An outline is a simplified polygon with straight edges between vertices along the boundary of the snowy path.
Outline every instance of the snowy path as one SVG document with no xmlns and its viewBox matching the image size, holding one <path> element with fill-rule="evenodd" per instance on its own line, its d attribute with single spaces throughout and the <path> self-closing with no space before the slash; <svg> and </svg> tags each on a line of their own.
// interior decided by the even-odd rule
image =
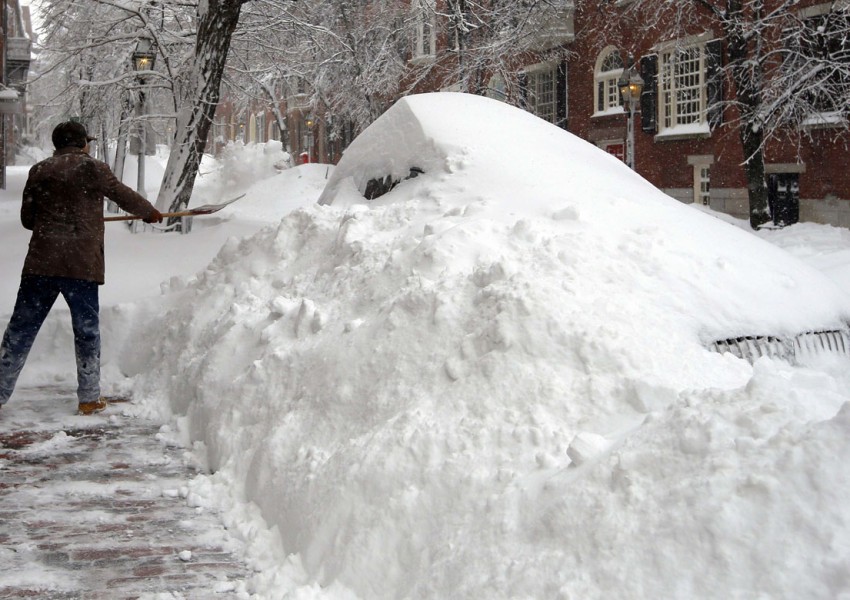
<svg viewBox="0 0 850 600">
<path fill-rule="evenodd" d="M 37 597 L 55 599 L 172 598 L 176 599 L 244 597 L 247 568 L 239 562 L 243 547 L 227 535 L 216 513 L 190 506 L 186 483 L 199 470 L 184 457 L 184 449 L 167 444 L 156 423 L 121 415 L 120 405 L 110 407 L 103 415 L 84 417 L 74 416 L 75 394 L 66 388 L 20 388 L 0 413 L 0 557 L 4 566 L 0 573 L 0 598 Z"/>
</svg>

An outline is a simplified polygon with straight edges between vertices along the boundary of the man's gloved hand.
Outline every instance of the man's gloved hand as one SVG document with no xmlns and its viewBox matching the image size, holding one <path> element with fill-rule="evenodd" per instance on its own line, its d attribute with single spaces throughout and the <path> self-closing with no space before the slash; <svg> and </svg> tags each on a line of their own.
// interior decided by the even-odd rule
<svg viewBox="0 0 850 600">
<path fill-rule="evenodd" d="M 152 213 L 146 218 L 142 220 L 146 223 L 159 223 L 163 221 L 163 216 L 161 212 L 155 209 L 154 209 Z"/>
</svg>

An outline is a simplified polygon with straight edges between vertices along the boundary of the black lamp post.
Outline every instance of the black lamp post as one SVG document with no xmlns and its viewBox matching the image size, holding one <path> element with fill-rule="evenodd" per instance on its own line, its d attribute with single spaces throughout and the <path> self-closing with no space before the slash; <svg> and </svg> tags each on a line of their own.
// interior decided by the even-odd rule
<svg viewBox="0 0 850 600">
<path fill-rule="evenodd" d="M 142 38 L 138 42 L 132 56 L 133 68 L 136 73 L 140 85 L 136 112 L 139 118 L 138 137 L 138 157 L 137 190 L 140 195 L 146 198 L 145 185 L 145 163 L 147 130 L 146 123 L 147 109 L 145 93 L 146 75 L 153 70 L 156 58 L 156 47 L 152 39 Z"/>
<path fill-rule="evenodd" d="M 626 160 L 627 165 L 633 170 L 635 169 L 634 128 L 634 114 L 644 86 L 644 81 L 635 68 L 633 58 L 630 56 L 627 61 L 628 67 L 624 69 L 618 83 L 619 90 L 624 103 L 628 110 L 627 135 Z"/>
<path fill-rule="evenodd" d="M 307 128 L 307 142 L 306 144 L 308 157 L 306 162 L 313 162 L 314 133 L 314 129 L 316 125 L 316 118 L 311 114 L 305 118 L 305 124 Z"/>
</svg>

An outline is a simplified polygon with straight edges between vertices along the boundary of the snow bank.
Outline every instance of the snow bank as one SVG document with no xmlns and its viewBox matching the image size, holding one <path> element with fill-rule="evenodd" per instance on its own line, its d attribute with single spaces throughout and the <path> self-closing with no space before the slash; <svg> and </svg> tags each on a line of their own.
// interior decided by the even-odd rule
<svg viewBox="0 0 850 600">
<path fill-rule="evenodd" d="M 220 156 L 214 160 L 207 159 L 204 169 L 203 177 L 211 177 L 213 181 L 203 181 L 211 187 L 220 190 L 227 195 L 234 195 L 252 184 L 292 167 L 291 156 L 284 151 L 280 141 L 270 141 L 266 143 L 254 143 L 244 144 L 240 142 L 230 142 L 224 148 Z"/>
<path fill-rule="evenodd" d="M 205 442 L 210 466 L 234 501 L 252 500 L 281 539 L 280 562 L 303 571 L 304 597 L 410 598 L 831 596 L 850 587 L 850 530 L 842 500 L 850 491 L 845 465 L 850 431 L 846 369 L 834 364 L 812 372 L 764 359 L 755 366 L 704 350 L 707 340 L 745 333 L 785 334 L 840 325 L 848 318 L 848 297 L 811 268 L 759 239 L 671 200 L 601 151 L 524 113 L 487 99 L 444 93 L 403 99 L 354 143 L 328 182 L 321 205 L 297 210 L 251 238 L 229 241 L 206 270 L 190 281 L 174 280 L 167 288 L 168 313 L 159 321 L 142 323 L 122 358 L 124 371 L 138 374 L 136 395 L 165 403 L 193 439 Z M 393 191 L 368 205 L 360 196 L 368 179 L 389 174 L 402 181 Z M 269 588 L 270 597 L 284 597 L 291 589 Z M 404 181 L 413 165 L 426 173 Z"/>
<path fill-rule="evenodd" d="M 812 223 L 798 223 L 792 226 L 774 230 L 766 229 L 759 232 L 760 237 L 814 266 L 825 274 L 848 294 L 850 294 L 850 229 Z"/>
</svg>

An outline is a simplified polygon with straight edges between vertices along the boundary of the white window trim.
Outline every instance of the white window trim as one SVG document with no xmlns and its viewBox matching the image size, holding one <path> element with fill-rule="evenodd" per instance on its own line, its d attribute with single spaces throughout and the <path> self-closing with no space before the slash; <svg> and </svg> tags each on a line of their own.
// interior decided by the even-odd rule
<svg viewBox="0 0 850 600">
<path fill-rule="evenodd" d="M 764 166 L 765 174 L 782 173 L 806 173 L 806 163 L 766 163 Z"/>
<path fill-rule="evenodd" d="M 506 84 L 504 79 L 500 74 L 495 74 L 490 78 L 487 89 L 486 94 L 489 98 L 495 99 L 503 102 L 507 101 Z"/>
<path fill-rule="evenodd" d="M 593 143 L 599 148 L 603 149 L 610 145 L 625 145 L 626 141 L 624 138 L 609 138 L 605 139 L 599 140 Z"/>
<path fill-rule="evenodd" d="M 410 62 L 419 63 L 431 62 L 435 59 L 436 51 L 436 5 L 435 0 L 415 0 L 412 4 L 415 14 L 415 20 L 416 24 L 415 33 L 415 38 L 413 41 L 413 56 Z M 426 21 L 430 26 L 430 48 L 431 52 L 425 53 L 426 25 Z"/>
<path fill-rule="evenodd" d="M 553 124 L 557 121 L 557 74 L 558 62 L 544 62 L 528 66 L 523 71 L 524 74 L 530 77 L 534 76 L 540 73 L 549 72 L 553 72 L 553 83 L 554 105 L 553 120 L 542 119 Z M 535 112 L 528 110 L 540 118 L 544 118 Z M 530 93 L 529 89 L 526 93 Z"/>
<path fill-rule="evenodd" d="M 257 119 L 255 114 L 251 114 L 249 117 L 248 125 L 247 138 L 248 136 L 247 143 L 257 143 L 256 134 L 256 123 Z"/>
<path fill-rule="evenodd" d="M 833 128 L 842 126 L 845 122 L 845 118 L 841 112 L 837 111 L 824 111 L 826 112 L 814 113 L 805 118 L 800 124 L 800 127 L 806 129 Z"/>
<path fill-rule="evenodd" d="M 702 137 L 709 137 L 711 133 L 710 125 L 708 121 L 708 104 L 706 80 L 706 43 L 716 38 L 711 31 L 700 34 L 679 39 L 655 45 L 654 50 L 658 53 L 659 59 L 657 81 L 657 114 L 658 132 L 655 137 L 657 141 Z M 664 58 L 666 54 L 681 49 L 690 48 L 696 46 L 700 48 L 699 68 L 700 82 L 697 87 L 700 91 L 700 117 L 699 121 L 683 124 L 675 124 L 678 106 L 674 98 L 672 105 L 673 111 L 671 115 L 672 125 L 665 127 L 665 95 L 663 86 L 665 79 Z M 670 96 L 676 96 L 674 91 Z"/>
<path fill-rule="evenodd" d="M 699 138 L 710 137 L 711 133 L 709 122 L 707 122 L 678 125 L 666 128 L 654 136 L 655 141 L 668 141 L 693 138 Z"/>
<path fill-rule="evenodd" d="M 803 129 L 820 129 L 841 127 L 845 125 L 846 119 L 840 112 L 834 111 L 825 111 L 809 115 L 799 126 Z M 828 13 L 833 9 L 845 9 L 850 8 L 850 0 L 838 0 L 838 1 L 819 4 L 799 9 L 798 16 L 801 20 L 804 20 L 824 15 Z"/>
<path fill-rule="evenodd" d="M 701 185 L 703 180 L 702 175 L 703 169 L 710 169 L 713 165 L 715 161 L 713 155 L 693 155 L 688 157 L 688 164 L 692 165 L 694 170 L 693 189 L 693 203 L 700 205 L 710 206 L 710 174 L 708 179 L 709 187 L 708 203 L 703 203 Z"/>
<path fill-rule="evenodd" d="M 801 19 L 805 19 L 826 14 L 832 9 L 834 4 L 838 4 L 834 8 L 843 8 L 850 4 L 850 2 L 829 2 L 798 9 L 798 14 Z"/>
<path fill-rule="evenodd" d="M 593 103 L 594 111 L 592 117 L 597 117 L 622 114 L 624 113 L 624 107 L 618 102 L 615 106 L 610 106 L 606 100 L 606 108 L 600 112 L 599 108 L 599 84 L 601 81 L 608 82 L 613 80 L 616 88 L 617 83 L 623 72 L 622 68 L 617 70 L 602 72 L 601 68 L 604 61 L 608 56 L 614 52 L 618 52 L 617 48 L 613 46 L 608 46 L 599 53 L 594 68 Z M 617 92 L 619 95 L 619 88 Z"/>
<path fill-rule="evenodd" d="M 265 137 L 266 121 L 266 115 L 264 111 L 260 111 L 256 113 L 256 143 L 263 143 L 267 141 Z"/>
<path fill-rule="evenodd" d="M 699 44 L 704 44 L 717 38 L 712 31 L 706 31 L 700 34 L 689 36 L 655 44 L 652 48 L 656 53 L 666 52 L 667 51 L 678 48 L 684 48 Z"/>
</svg>

